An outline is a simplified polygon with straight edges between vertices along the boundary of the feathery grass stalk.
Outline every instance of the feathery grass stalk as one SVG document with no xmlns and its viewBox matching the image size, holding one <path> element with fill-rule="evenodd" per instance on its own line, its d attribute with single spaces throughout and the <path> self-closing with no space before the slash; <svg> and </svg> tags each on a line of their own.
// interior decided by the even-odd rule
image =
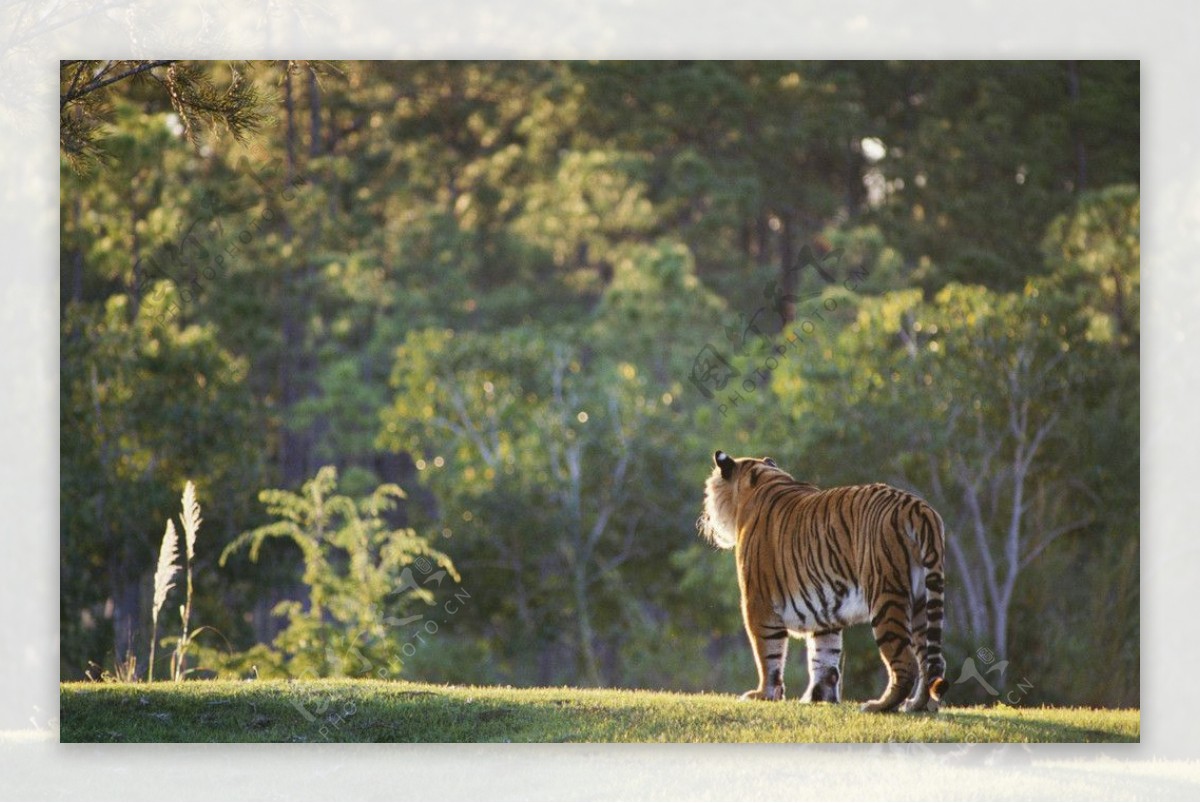
<svg viewBox="0 0 1200 803">
<path fill-rule="evenodd" d="M 173 577 L 180 568 L 176 562 L 178 555 L 178 539 L 173 522 L 168 520 L 161 546 L 157 568 L 154 577 L 154 592 L 152 612 L 152 636 L 148 669 L 148 681 L 153 682 L 154 660 L 157 637 L 157 624 L 159 612 L 166 600 L 167 593 L 174 586 Z"/>
<path fill-rule="evenodd" d="M 199 527 L 202 521 L 194 484 L 190 480 L 186 482 L 181 501 L 182 505 L 181 521 L 185 536 L 186 568 L 186 596 L 185 603 L 180 609 L 182 624 L 182 633 L 176 648 L 174 660 L 174 680 L 182 681 L 184 677 L 186 653 L 190 640 L 189 626 L 193 591 L 193 568 L 195 543 Z"/>
</svg>

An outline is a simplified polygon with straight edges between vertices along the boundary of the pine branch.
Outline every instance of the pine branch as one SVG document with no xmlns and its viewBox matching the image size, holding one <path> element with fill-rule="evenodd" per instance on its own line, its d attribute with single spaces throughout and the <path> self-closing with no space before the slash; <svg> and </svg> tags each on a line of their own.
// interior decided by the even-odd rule
<svg viewBox="0 0 1200 803">
<path fill-rule="evenodd" d="M 70 102 L 110 85 L 158 67 L 173 64 L 176 60 L 160 60 L 156 61 L 144 62 L 123 72 L 105 79 L 96 79 L 77 90 L 70 91 L 60 98 L 60 109 L 64 107 Z"/>
<path fill-rule="evenodd" d="M 79 61 L 66 96 L 70 96 L 76 89 L 78 82 L 88 63 L 87 61 Z M 60 109 L 68 102 L 64 99 L 60 99 Z M 70 66 L 70 63 L 64 63 L 64 67 Z"/>
<path fill-rule="evenodd" d="M 223 126 L 239 142 L 268 119 L 262 108 L 266 98 L 253 84 L 245 80 L 235 66 L 231 66 L 232 78 L 228 86 L 221 88 L 214 84 L 209 75 L 210 68 L 174 60 L 154 61 L 60 62 L 60 152 L 78 172 L 84 172 L 91 163 L 104 158 L 99 144 L 102 128 L 111 115 L 104 101 L 110 88 L 122 81 L 149 79 L 166 89 L 171 107 L 179 117 L 186 137 L 195 143 L 197 132 L 193 120 L 197 118 L 207 126 Z M 99 64 L 104 66 L 85 83 L 85 74 Z M 161 67 L 167 67 L 165 76 L 155 70 Z"/>
</svg>

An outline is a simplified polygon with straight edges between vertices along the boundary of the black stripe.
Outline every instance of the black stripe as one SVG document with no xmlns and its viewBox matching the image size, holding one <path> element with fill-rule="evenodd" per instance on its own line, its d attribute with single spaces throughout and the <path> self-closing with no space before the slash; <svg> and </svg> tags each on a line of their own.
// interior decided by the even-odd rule
<svg viewBox="0 0 1200 803">
<path fill-rule="evenodd" d="M 828 621 L 832 618 L 829 606 L 829 601 L 827 598 L 821 585 L 817 584 L 815 589 L 821 605 L 821 614 L 824 621 Z"/>
<path fill-rule="evenodd" d="M 889 632 L 883 634 L 876 638 L 876 642 L 877 646 L 881 647 L 885 644 L 894 641 L 900 642 L 905 646 L 909 646 L 911 643 L 908 637 L 899 632 Z"/>
<path fill-rule="evenodd" d="M 888 600 L 884 602 L 871 621 L 872 627 L 877 627 L 884 618 L 889 609 L 893 607 L 900 608 L 903 613 L 904 607 L 898 600 Z"/>
<path fill-rule="evenodd" d="M 844 506 L 839 505 L 836 509 L 841 526 L 847 542 L 851 542 L 851 539 L 853 531 L 845 516 Z M 845 564 L 835 550 L 834 557 L 835 568 L 840 575 L 845 576 L 850 576 L 850 572 Z"/>
<path fill-rule="evenodd" d="M 805 562 L 800 554 L 800 550 L 801 540 L 793 535 L 792 540 L 790 554 L 791 564 L 796 576 L 795 584 L 797 588 L 801 588 L 804 583 L 804 574 L 803 570 Z M 788 593 L 787 598 L 801 624 L 805 624 L 807 620 L 806 616 L 800 611 L 796 603 L 796 594 L 792 593 Z"/>
</svg>

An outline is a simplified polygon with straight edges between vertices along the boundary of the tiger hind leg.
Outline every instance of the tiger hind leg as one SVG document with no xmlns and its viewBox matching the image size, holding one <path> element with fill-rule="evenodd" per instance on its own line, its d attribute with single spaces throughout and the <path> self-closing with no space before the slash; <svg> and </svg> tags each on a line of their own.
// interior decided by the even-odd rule
<svg viewBox="0 0 1200 803">
<path fill-rule="evenodd" d="M 874 637 L 882 659 L 888 671 L 889 682 L 881 696 L 862 705 L 861 710 L 867 712 L 884 712 L 896 710 L 912 690 L 920 675 L 919 665 L 913 647 L 908 601 L 905 597 L 895 598 L 889 596 L 882 599 L 873 613 L 872 622 Z"/>
<path fill-rule="evenodd" d="M 927 594 L 924 614 L 926 620 L 919 653 L 921 665 L 921 687 L 923 698 L 914 698 L 914 707 L 905 710 L 937 712 L 939 703 L 948 684 L 945 679 L 946 667 L 942 646 L 944 614 L 944 583 L 940 559 L 927 574 L 926 583 Z M 919 707 L 915 704 L 924 702 Z"/>
<path fill-rule="evenodd" d="M 926 603 L 922 581 L 918 594 L 913 601 L 913 611 L 912 628 L 913 644 L 918 666 L 918 676 L 911 695 L 901 706 L 901 710 L 907 712 L 937 711 L 937 703 L 930 698 L 929 686 L 931 679 L 927 671 L 928 663 L 928 655 Z"/>
</svg>

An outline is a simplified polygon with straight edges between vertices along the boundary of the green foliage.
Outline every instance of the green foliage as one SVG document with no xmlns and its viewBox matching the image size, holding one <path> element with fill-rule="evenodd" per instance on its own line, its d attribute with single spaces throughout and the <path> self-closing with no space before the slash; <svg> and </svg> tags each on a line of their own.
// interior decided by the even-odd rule
<svg viewBox="0 0 1200 803">
<path fill-rule="evenodd" d="M 149 643 L 150 606 L 150 575 L 161 534 L 146 523 L 167 519 L 176 502 L 172 491 L 191 477 L 203 487 L 228 487 L 257 482 L 257 457 L 245 451 L 255 404 L 243 387 L 248 363 L 223 349 L 211 324 L 184 324 L 165 312 L 179 297 L 170 282 L 154 283 L 132 321 L 127 296 L 114 294 L 100 310 L 75 312 L 62 323 L 62 494 L 74 503 L 64 506 L 62 550 L 73 559 L 64 563 L 63 664 L 78 671 L 92 655 L 99 659 L 112 649 L 120 657 Z M 220 525 L 247 508 L 235 503 L 213 517 Z M 101 626 L 106 597 L 113 609 L 106 634 Z"/>
<path fill-rule="evenodd" d="M 191 476 L 206 500 L 205 544 L 195 563 L 195 618 L 212 628 L 188 650 L 193 668 L 266 675 L 388 672 L 401 630 L 386 621 L 425 609 L 413 593 L 386 595 L 420 552 L 411 531 L 441 535 L 472 601 L 403 665 L 406 677 L 511 684 L 599 683 L 742 692 L 752 680 L 730 557 L 699 545 L 693 529 L 712 450 L 771 455 L 799 476 L 825 484 L 893 479 L 932 498 L 965 552 L 949 573 L 950 659 L 1007 641 L 1013 671 L 1029 671 L 1048 701 L 1130 705 L 1138 700 L 1139 253 L 1137 63 L 1127 62 L 700 62 L 409 62 L 236 64 L 175 62 L 93 89 L 64 105 L 61 217 L 62 406 L 62 676 L 77 677 L 88 661 L 145 665 L 154 555 L 175 489 Z M 878 663 L 869 635 L 852 630 L 847 637 L 848 686 L 874 690 Z M 63 95 L 125 72 L 131 61 L 63 63 Z M 702 349 L 739 372 L 711 399 L 692 378 Z M 1009 593 L 972 595 L 970 579 L 1008 589 L 1007 541 L 1019 485 L 1017 570 Z M 361 507 L 395 482 L 410 493 L 385 512 Z M 212 561 L 233 543 L 263 550 L 263 561 Z M 265 519 L 256 492 L 307 484 L 321 496 L 275 492 Z M 793 649 L 789 683 L 803 685 L 803 650 Z M 75 169 L 102 149 L 109 158 L 84 174 Z M 215 136 L 227 123 L 250 137 Z M 409 552 L 385 551 L 394 532 Z M 827 275 L 800 264 L 816 254 Z"/>
<path fill-rule="evenodd" d="M 1073 302 L 1087 319 L 1089 341 L 1113 344 L 1135 351 L 1139 340 L 1140 307 L 1140 203 L 1138 190 L 1135 186 L 1118 185 L 1081 196 L 1073 209 L 1056 218 L 1051 224 L 1042 244 L 1047 264 L 1053 270 L 1055 281 L 1065 292 L 1074 295 Z"/>
<path fill-rule="evenodd" d="M 456 581 L 459 577 L 449 557 L 432 547 L 429 540 L 408 528 L 392 528 L 385 518 L 405 493 L 395 484 L 382 484 L 372 493 L 357 500 L 337 493 L 337 471 L 332 467 L 324 467 L 296 493 L 283 490 L 264 490 L 258 497 L 275 521 L 242 534 L 222 551 L 221 566 L 233 554 L 247 548 L 250 561 L 257 562 L 266 539 L 285 539 L 300 549 L 304 567 L 302 581 L 307 589 L 307 601 L 284 601 L 273 612 L 287 618 L 288 626 L 273 639 L 272 669 L 293 677 L 332 677 L 381 673 L 397 676 L 401 667 L 400 644 L 397 640 L 397 622 L 418 603 L 432 604 L 435 594 L 414 580 L 412 566 L 418 557 L 428 558 Z"/>
<path fill-rule="evenodd" d="M 630 478 L 639 468 L 641 453 L 639 440 L 657 401 L 647 398 L 643 381 L 632 363 L 613 363 L 597 355 L 586 356 L 565 340 L 551 340 L 523 329 L 484 337 L 443 332 L 414 333 L 399 351 L 394 382 L 398 390 L 394 407 L 385 414 L 382 442 L 423 456 L 416 462 L 442 503 L 442 527 L 465 542 L 464 565 L 483 560 L 505 567 L 500 584 L 488 583 L 483 593 L 501 598 L 482 602 L 500 627 L 507 615 L 522 623 L 524 641 L 539 640 L 538 621 L 559 619 L 567 627 L 572 615 L 581 627 L 573 647 L 594 680 L 598 678 L 590 627 L 591 587 L 602 583 L 620 589 L 615 571 L 635 553 L 629 529 L 641 512 L 626 508 Z M 530 529 L 548 534 L 530 542 Z M 567 610 L 554 613 L 555 600 Z M 534 587 L 541 599 L 530 599 Z"/>
</svg>

